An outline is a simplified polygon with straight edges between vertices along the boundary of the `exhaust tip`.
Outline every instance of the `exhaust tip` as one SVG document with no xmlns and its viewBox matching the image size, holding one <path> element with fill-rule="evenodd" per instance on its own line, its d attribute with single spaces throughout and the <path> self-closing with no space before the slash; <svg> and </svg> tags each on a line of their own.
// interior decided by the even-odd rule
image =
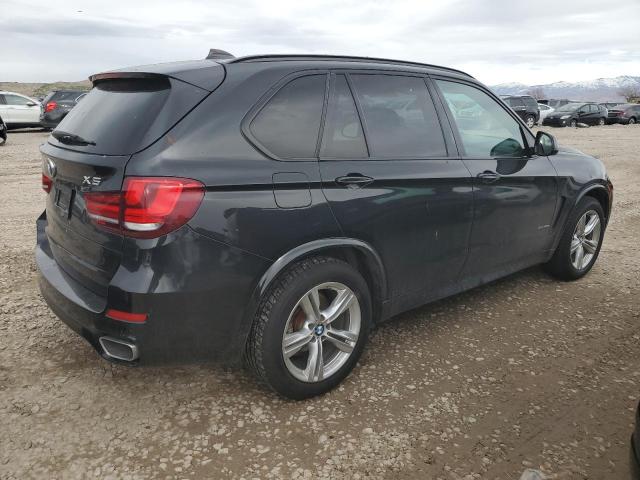
<svg viewBox="0 0 640 480">
<path fill-rule="evenodd" d="M 123 361 L 131 362 L 139 358 L 139 353 L 136 345 L 132 343 L 119 339 L 105 336 L 99 338 L 99 342 L 103 350 L 107 357 Z"/>
</svg>

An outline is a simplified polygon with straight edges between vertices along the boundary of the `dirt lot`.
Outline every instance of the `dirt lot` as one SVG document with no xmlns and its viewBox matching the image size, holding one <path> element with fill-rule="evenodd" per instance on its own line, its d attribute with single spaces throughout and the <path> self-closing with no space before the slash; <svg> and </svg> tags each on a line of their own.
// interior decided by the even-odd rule
<svg viewBox="0 0 640 480">
<path fill-rule="evenodd" d="M 558 283 L 536 268 L 403 315 L 376 331 L 357 369 L 340 388 L 323 397 L 299 403 L 285 401 L 257 387 L 246 373 L 207 366 L 160 368 L 132 368 L 110 365 L 52 315 L 38 294 L 34 262 L 35 220 L 43 208 L 38 147 L 48 136 L 42 132 L 10 133 L 8 144 L 0 149 L 0 296 L 0 478 L 282 478 L 517 479 L 526 467 L 539 468 L 556 479 L 625 479 L 634 407 L 640 398 L 640 257 L 637 253 L 640 226 L 640 126 L 553 130 L 561 142 L 602 158 L 616 188 L 614 213 L 598 263 L 587 277 L 574 283 Z"/>
</svg>

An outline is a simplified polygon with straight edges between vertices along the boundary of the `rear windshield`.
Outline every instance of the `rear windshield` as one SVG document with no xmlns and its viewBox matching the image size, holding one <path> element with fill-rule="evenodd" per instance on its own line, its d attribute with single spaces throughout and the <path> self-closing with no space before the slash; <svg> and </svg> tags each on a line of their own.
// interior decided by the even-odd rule
<svg viewBox="0 0 640 480">
<path fill-rule="evenodd" d="M 47 100 L 62 101 L 75 101 L 75 99 L 84 93 L 88 93 L 85 91 L 59 91 L 54 93 L 52 97 Z"/>
<path fill-rule="evenodd" d="M 136 78 L 114 79 L 99 81 L 94 87 L 71 111 L 56 128 L 49 142 L 55 145 L 70 149 L 108 155 L 123 155 L 135 153 L 147 147 L 165 133 L 205 96 L 208 92 L 192 85 L 165 77 L 153 77 L 151 78 Z M 68 134 L 67 141 L 61 133 Z"/>
</svg>

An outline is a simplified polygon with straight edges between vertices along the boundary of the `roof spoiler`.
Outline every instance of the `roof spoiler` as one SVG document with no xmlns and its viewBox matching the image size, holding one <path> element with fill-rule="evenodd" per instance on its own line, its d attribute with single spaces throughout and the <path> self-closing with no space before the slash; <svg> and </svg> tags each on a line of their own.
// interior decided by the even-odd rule
<svg viewBox="0 0 640 480">
<path fill-rule="evenodd" d="M 214 48 L 210 49 L 208 54 L 205 59 L 215 60 L 226 59 L 231 59 L 235 58 L 235 56 L 228 52 L 220 49 L 212 49 Z"/>
</svg>

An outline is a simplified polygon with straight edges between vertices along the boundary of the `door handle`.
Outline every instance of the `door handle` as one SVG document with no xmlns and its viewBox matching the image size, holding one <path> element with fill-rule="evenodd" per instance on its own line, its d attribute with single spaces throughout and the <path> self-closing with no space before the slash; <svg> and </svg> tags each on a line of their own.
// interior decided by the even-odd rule
<svg viewBox="0 0 640 480">
<path fill-rule="evenodd" d="M 351 173 L 344 176 L 337 177 L 335 180 L 336 183 L 340 185 L 346 186 L 349 188 L 360 188 L 370 184 L 375 180 L 371 177 L 365 176 L 361 174 L 357 173 Z"/>
<path fill-rule="evenodd" d="M 501 176 L 497 173 L 492 171 L 486 170 L 485 171 L 478 174 L 477 177 L 486 183 L 490 183 L 494 182 L 500 178 Z"/>
</svg>

